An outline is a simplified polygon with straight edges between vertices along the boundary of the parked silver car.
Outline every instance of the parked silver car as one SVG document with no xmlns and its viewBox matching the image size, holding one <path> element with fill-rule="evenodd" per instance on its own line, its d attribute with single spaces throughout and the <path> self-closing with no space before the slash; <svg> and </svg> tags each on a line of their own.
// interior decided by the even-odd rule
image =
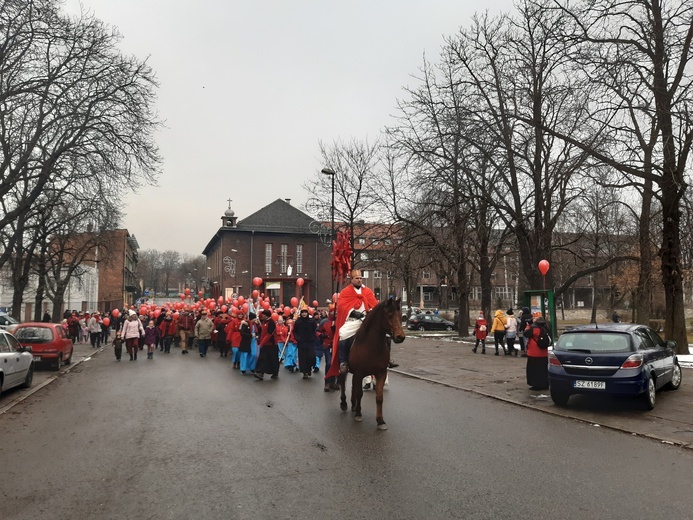
<svg viewBox="0 0 693 520">
<path fill-rule="evenodd" d="M 20 323 L 11 316 L 4 312 L 0 312 L 0 329 L 5 330 L 11 331 Z"/>
<path fill-rule="evenodd" d="M 34 372 L 33 357 L 30 347 L 22 347 L 13 335 L 5 330 L 0 329 L 0 397 L 4 391 L 17 386 L 21 386 L 27 388 L 31 386 Z"/>
</svg>

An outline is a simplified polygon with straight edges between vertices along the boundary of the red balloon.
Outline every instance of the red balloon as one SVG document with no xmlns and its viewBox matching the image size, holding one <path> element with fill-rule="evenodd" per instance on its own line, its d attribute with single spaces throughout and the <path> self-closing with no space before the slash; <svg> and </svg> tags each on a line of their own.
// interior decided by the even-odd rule
<svg viewBox="0 0 693 520">
<path fill-rule="evenodd" d="M 183 300 L 187 297 L 186 296 L 185 294 L 180 294 L 180 299 Z"/>
<path fill-rule="evenodd" d="M 112 317 L 118 318 L 120 315 L 120 311 L 117 309 L 112 309 L 114 310 L 110 313 L 114 316 Z"/>
<path fill-rule="evenodd" d="M 285 316 L 289 316 L 291 313 L 291 309 L 288 307 L 284 307 L 283 312 Z"/>
<path fill-rule="evenodd" d="M 212 301 L 213 302 L 209 302 L 207 305 L 208 308 L 213 311 L 216 309 L 216 302 Z"/>
<path fill-rule="evenodd" d="M 161 314 L 161 310 L 159 309 L 155 309 L 157 310 L 154 310 L 153 314 L 155 318 L 159 318 Z"/>
<path fill-rule="evenodd" d="M 540 272 L 544 277 L 548 271 L 550 267 L 549 261 L 545 260 L 541 260 L 538 265 L 538 268 Z"/>
<path fill-rule="evenodd" d="M 272 320 L 275 322 L 277 322 L 279 318 L 279 314 L 275 312 L 273 312 L 271 316 Z"/>
<path fill-rule="evenodd" d="M 228 309 L 227 305 L 223 305 L 221 306 L 221 310 L 223 313 L 227 313 Z"/>
<path fill-rule="evenodd" d="M 108 317 L 104 317 L 102 321 L 103 323 L 106 327 L 110 326 L 110 319 Z"/>
<path fill-rule="evenodd" d="M 319 306 L 319 302 L 316 300 L 315 299 L 312 303 L 313 307 L 317 308 Z"/>
<path fill-rule="evenodd" d="M 173 315 L 174 319 L 176 319 L 176 321 L 179 317 L 179 312 L 175 312 Z"/>
<path fill-rule="evenodd" d="M 185 295 L 190 295 L 191 291 L 189 288 L 186 288 L 184 292 L 185 292 Z"/>
<path fill-rule="evenodd" d="M 305 282 L 303 278 L 298 278 L 296 281 L 296 285 L 300 287 L 304 285 L 304 281 Z"/>
<path fill-rule="evenodd" d="M 252 297 L 253 299 L 257 299 L 259 295 L 259 291 L 256 289 L 252 291 Z"/>
<path fill-rule="evenodd" d="M 198 295 L 201 299 L 203 297 L 204 293 L 205 292 L 201 290 L 199 292 L 198 290 Z"/>
<path fill-rule="evenodd" d="M 297 307 L 299 301 L 297 297 L 292 297 L 290 301 L 292 307 Z"/>
<path fill-rule="evenodd" d="M 253 285 L 258 287 L 262 285 L 263 281 L 262 278 L 258 277 L 254 277 L 256 278 L 253 278 Z"/>
<path fill-rule="evenodd" d="M 244 303 L 241 308 L 243 312 L 247 314 L 249 308 L 247 303 Z"/>
<path fill-rule="evenodd" d="M 148 308 L 144 305 L 139 308 L 139 314 L 142 315 L 146 315 L 148 312 Z"/>
<path fill-rule="evenodd" d="M 237 300 L 238 302 L 238 304 L 242 305 L 245 301 L 245 300 L 244 296 L 240 295 Z"/>
<path fill-rule="evenodd" d="M 221 305 L 224 303 L 224 299 L 223 296 L 219 296 L 217 300 L 217 302 L 220 306 Z"/>
<path fill-rule="evenodd" d="M 262 303 L 262 307 L 264 310 L 268 310 L 270 307 L 270 303 L 266 301 L 263 301 Z"/>
</svg>

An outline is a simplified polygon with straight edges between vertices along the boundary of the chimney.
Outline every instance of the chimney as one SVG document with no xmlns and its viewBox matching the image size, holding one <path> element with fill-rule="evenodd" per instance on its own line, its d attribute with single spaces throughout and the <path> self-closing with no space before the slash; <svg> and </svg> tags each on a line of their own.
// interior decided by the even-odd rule
<svg viewBox="0 0 693 520">
<path fill-rule="evenodd" d="M 291 204 L 291 199 L 289 198 L 285 199 L 284 199 L 287 204 Z"/>
</svg>

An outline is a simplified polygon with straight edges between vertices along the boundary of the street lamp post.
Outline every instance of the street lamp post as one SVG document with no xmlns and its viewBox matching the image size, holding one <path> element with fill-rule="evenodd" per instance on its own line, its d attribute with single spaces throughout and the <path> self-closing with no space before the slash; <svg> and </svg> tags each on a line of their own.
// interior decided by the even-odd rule
<svg viewBox="0 0 693 520">
<path fill-rule="evenodd" d="M 333 253 L 335 236 L 334 238 L 334 231 L 335 221 L 334 217 L 335 205 L 334 201 L 335 191 L 335 171 L 327 167 L 326 167 L 321 170 L 321 174 L 329 175 L 331 178 L 331 244 L 331 253 Z M 334 277 L 331 272 L 332 286 L 332 296 L 335 291 L 334 281 Z"/>
</svg>

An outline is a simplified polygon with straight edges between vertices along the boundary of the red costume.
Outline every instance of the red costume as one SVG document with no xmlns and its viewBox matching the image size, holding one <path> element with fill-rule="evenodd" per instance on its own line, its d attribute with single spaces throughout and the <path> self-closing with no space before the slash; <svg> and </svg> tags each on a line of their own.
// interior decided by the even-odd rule
<svg viewBox="0 0 693 520">
<path fill-rule="evenodd" d="M 379 303 L 372 290 L 364 286 L 361 287 L 361 294 L 359 294 L 353 285 L 350 284 L 339 293 L 337 301 L 337 311 L 332 353 L 332 364 L 325 378 L 331 377 L 335 377 L 339 375 L 339 358 L 338 354 L 339 334 L 339 330 L 346 321 L 352 310 L 357 310 L 361 309 L 362 303 L 367 313 Z"/>
</svg>

